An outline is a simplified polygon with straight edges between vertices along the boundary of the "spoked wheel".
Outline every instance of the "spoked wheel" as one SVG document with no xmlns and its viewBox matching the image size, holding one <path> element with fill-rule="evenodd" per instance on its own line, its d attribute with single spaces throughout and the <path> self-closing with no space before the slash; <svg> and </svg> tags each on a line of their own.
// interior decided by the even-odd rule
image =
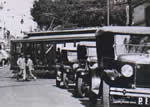
<svg viewBox="0 0 150 107">
<path fill-rule="evenodd" d="M 57 79 L 59 78 L 58 74 L 59 76 L 58 71 L 56 71 L 56 86 L 59 87 L 60 87 L 60 85 L 61 81 Z"/>
<path fill-rule="evenodd" d="M 67 73 L 63 73 L 63 78 L 64 88 L 69 88 L 68 81 Z"/>
<path fill-rule="evenodd" d="M 84 86 L 83 78 L 79 77 L 78 76 L 77 83 L 77 93 L 79 97 L 85 97 Z"/>
<path fill-rule="evenodd" d="M 109 90 L 109 86 L 104 80 L 103 83 L 103 107 L 110 107 L 110 101 Z"/>
</svg>

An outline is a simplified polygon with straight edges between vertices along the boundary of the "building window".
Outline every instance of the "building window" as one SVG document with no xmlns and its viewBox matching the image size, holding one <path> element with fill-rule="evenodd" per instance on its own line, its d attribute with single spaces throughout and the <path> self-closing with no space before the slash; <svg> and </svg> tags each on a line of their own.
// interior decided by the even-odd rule
<svg viewBox="0 0 150 107">
<path fill-rule="evenodd" d="M 145 8 L 145 14 L 146 26 L 150 26 L 150 13 L 149 15 L 150 11 L 150 6 L 149 6 Z"/>
</svg>

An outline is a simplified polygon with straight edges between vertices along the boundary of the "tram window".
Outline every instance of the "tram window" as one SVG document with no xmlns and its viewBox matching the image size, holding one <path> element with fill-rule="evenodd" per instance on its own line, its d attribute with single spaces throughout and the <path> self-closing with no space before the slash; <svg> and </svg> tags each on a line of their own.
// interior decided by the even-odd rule
<svg viewBox="0 0 150 107">
<path fill-rule="evenodd" d="M 41 52 L 41 44 L 37 44 L 37 54 L 40 54 Z"/>
<path fill-rule="evenodd" d="M 20 43 L 16 43 L 16 53 L 21 53 L 22 48 L 22 44 Z"/>
<path fill-rule="evenodd" d="M 26 54 L 30 54 L 30 56 L 33 52 L 33 47 L 32 43 L 26 43 L 25 46 L 26 44 L 25 52 Z"/>
</svg>

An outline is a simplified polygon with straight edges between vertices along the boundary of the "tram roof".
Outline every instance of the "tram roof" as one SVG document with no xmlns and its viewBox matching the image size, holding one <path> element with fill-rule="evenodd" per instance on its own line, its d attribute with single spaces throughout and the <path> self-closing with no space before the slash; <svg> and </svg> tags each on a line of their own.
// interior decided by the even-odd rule
<svg viewBox="0 0 150 107">
<path fill-rule="evenodd" d="M 146 35 L 150 35 L 150 27 L 141 27 L 137 26 L 139 27 L 135 26 L 105 26 L 107 27 L 103 27 L 99 29 L 96 31 L 97 35 L 100 33 L 106 33 L 104 32 L 108 33 L 106 32 L 121 34 L 133 34 L 140 35 L 141 34 Z"/>
<path fill-rule="evenodd" d="M 99 27 L 90 27 L 88 28 L 77 29 L 67 30 L 62 30 L 50 31 L 36 32 L 31 32 L 27 34 L 28 36 L 26 37 L 29 37 L 38 36 L 36 37 L 40 36 L 46 36 L 44 35 L 48 36 L 61 35 L 74 34 L 78 34 L 89 33 L 93 33 L 94 31 L 94 34 Z"/>
<path fill-rule="evenodd" d="M 28 36 L 23 39 L 13 40 L 14 41 L 19 41 L 23 42 L 30 41 L 28 42 L 32 41 L 30 42 L 35 41 L 52 41 L 56 42 L 75 41 L 88 41 L 86 40 L 90 41 L 93 40 L 91 41 L 95 40 L 95 33 L 98 28 L 90 28 L 88 29 L 80 29 L 70 30 L 58 31 L 42 32 L 36 32 L 28 33 Z"/>
</svg>

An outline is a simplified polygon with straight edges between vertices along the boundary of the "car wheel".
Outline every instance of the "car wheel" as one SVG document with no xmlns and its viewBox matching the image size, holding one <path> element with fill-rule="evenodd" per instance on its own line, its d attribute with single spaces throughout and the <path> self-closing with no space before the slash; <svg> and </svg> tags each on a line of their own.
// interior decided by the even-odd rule
<svg viewBox="0 0 150 107">
<path fill-rule="evenodd" d="M 103 83 L 103 107 L 110 107 L 110 101 L 109 90 L 109 86 L 104 80 Z"/>
<path fill-rule="evenodd" d="M 83 89 L 84 83 L 83 82 L 83 78 L 79 77 L 77 79 L 77 92 L 79 97 L 85 97 L 85 93 Z"/>
<path fill-rule="evenodd" d="M 2 59 L 2 66 L 4 66 L 6 62 L 6 60 L 4 59 Z"/>
<path fill-rule="evenodd" d="M 91 91 L 90 90 L 89 97 L 89 101 L 90 99 L 89 106 L 92 107 L 96 107 L 97 101 L 97 95 Z"/>
<path fill-rule="evenodd" d="M 56 80 L 56 86 L 59 87 L 60 87 L 60 81 Z"/>
<path fill-rule="evenodd" d="M 56 85 L 57 87 L 61 87 L 61 84 L 60 75 L 62 75 L 58 73 L 61 71 L 58 71 L 60 70 L 56 71 Z"/>
<path fill-rule="evenodd" d="M 68 82 L 67 73 L 63 73 L 63 78 L 64 88 L 69 88 Z"/>
</svg>

